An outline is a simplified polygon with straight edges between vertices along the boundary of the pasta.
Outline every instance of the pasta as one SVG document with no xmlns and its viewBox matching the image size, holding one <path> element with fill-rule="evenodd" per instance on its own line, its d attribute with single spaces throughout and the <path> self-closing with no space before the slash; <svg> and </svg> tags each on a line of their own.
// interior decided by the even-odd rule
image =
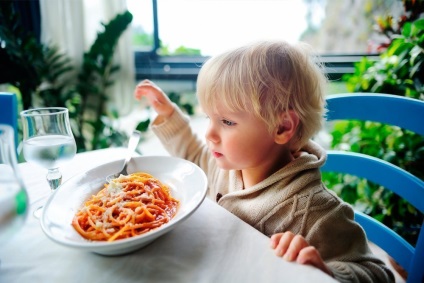
<svg viewBox="0 0 424 283">
<path fill-rule="evenodd" d="M 179 201 L 173 198 L 170 194 L 169 188 L 151 175 L 143 172 L 138 172 L 126 176 L 122 175 L 118 178 L 114 179 L 95 195 L 91 196 L 76 213 L 72 221 L 72 225 L 80 235 L 86 239 L 96 241 L 114 241 L 119 239 L 123 239 L 146 233 L 170 221 L 171 218 L 175 216 L 179 205 Z"/>
</svg>

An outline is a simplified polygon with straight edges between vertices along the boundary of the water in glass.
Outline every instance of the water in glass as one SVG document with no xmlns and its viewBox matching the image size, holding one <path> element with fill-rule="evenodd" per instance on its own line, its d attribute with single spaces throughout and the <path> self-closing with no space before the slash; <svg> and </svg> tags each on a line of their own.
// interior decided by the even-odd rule
<svg viewBox="0 0 424 283">
<path fill-rule="evenodd" d="M 52 191 L 56 189 L 60 186 L 62 179 L 62 175 L 59 168 L 64 163 L 69 161 L 76 155 L 76 145 L 70 125 L 68 109 L 61 107 L 50 107 L 46 108 L 38 108 L 22 111 L 21 114 L 23 130 L 23 153 L 24 157 L 27 162 L 35 164 L 48 170 L 46 178 Z M 34 213 L 35 217 L 40 217 L 41 210 L 37 209 Z"/>
</svg>

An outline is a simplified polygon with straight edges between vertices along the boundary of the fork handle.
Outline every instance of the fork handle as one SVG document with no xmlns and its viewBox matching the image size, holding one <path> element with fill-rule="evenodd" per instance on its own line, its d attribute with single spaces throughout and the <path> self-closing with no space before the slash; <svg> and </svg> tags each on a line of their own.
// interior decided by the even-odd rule
<svg viewBox="0 0 424 283">
<path fill-rule="evenodd" d="M 130 162 L 131 157 L 137 146 L 141 137 L 141 132 L 136 130 L 134 130 L 129 140 L 127 151 L 127 155 L 125 160 L 124 162 L 124 166 L 122 170 L 126 170 L 129 160 Z"/>
</svg>

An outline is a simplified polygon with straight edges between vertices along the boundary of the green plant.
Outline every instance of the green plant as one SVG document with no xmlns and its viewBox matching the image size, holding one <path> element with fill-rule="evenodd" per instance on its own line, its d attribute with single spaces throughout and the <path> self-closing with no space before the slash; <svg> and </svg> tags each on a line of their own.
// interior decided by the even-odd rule
<svg viewBox="0 0 424 283">
<path fill-rule="evenodd" d="M 132 15 L 127 11 L 118 15 L 107 24 L 103 24 L 105 30 L 99 33 L 95 41 L 88 52 L 85 53 L 82 67 L 79 73 L 76 87 L 76 91 L 80 99 L 72 103 L 75 107 L 71 113 L 75 119 L 77 124 L 76 131 L 78 131 L 76 137 L 77 147 L 81 149 L 90 150 L 108 147 L 114 144 L 114 142 L 121 142 L 127 140 L 127 135 L 113 128 L 113 120 L 119 117 L 115 108 L 109 112 L 106 108 L 106 104 L 107 100 L 106 91 L 113 83 L 113 75 L 119 70 L 119 66 L 113 64 L 113 58 L 115 47 L 121 35 L 132 21 Z"/>
<path fill-rule="evenodd" d="M 32 33 L 25 30 L 22 25 L 20 16 L 14 9 L 12 1 L 0 1 L 0 56 L 2 64 L 0 80 L 0 84 L 9 83 L 19 89 L 22 95 L 22 102 L 25 109 L 32 105 L 32 95 L 43 80 L 41 69 L 43 68 L 44 62 L 44 54 L 49 48 L 39 43 Z"/>
<path fill-rule="evenodd" d="M 390 16 L 377 19 L 381 34 L 387 35 L 387 41 L 380 46 L 383 51 L 380 56 L 380 60 L 376 62 L 370 61 L 365 56 L 355 67 L 355 74 L 343 76 L 347 83 L 348 92 L 375 92 L 406 96 L 424 100 L 423 80 L 424 76 L 424 19 L 418 18 L 424 7 L 423 1 L 404 1 L 405 13 L 396 23 Z M 333 138 L 331 147 L 337 149 L 346 149 L 356 152 L 365 153 L 380 158 L 397 165 L 424 180 L 424 138 L 416 134 L 399 128 L 372 122 L 350 121 L 342 121 L 335 123 L 331 134 Z M 380 186 L 354 176 L 326 173 L 323 177 L 326 185 L 347 201 L 366 213 L 381 221 L 402 235 L 411 243 L 415 244 L 417 235 L 416 230 L 422 225 L 423 215 L 403 199 Z"/>
<path fill-rule="evenodd" d="M 127 134 L 117 129 L 116 122 L 118 115 L 116 109 L 106 109 L 107 96 L 105 95 L 107 88 L 113 84 L 113 75 L 119 70 L 119 66 L 113 64 L 112 60 L 117 41 L 121 35 L 132 21 L 132 15 L 127 11 L 118 15 L 107 24 L 103 24 L 104 30 L 99 32 L 95 41 L 88 52 L 84 54 L 82 67 L 77 71 L 66 54 L 61 54 L 57 47 L 43 44 L 38 42 L 33 34 L 25 30 L 22 26 L 20 16 L 14 9 L 12 1 L 1 1 L 0 6 L 0 55 L 1 61 L 6 63 L 7 72 L 1 71 L 0 84 L 9 84 L 19 89 L 22 100 L 22 108 L 27 109 L 33 107 L 63 106 L 69 108 L 72 129 L 77 143 L 78 152 L 113 146 L 119 146 L 126 142 Z M 74 76 L 75 71 L 79 74 Z"/>
<path fill-rule="evenodd" d="M 41 67 L 39 71 L 42 79 L 41 85 L 37 86 L 34 95 L 34 99 L 43 101 L 43 105 L 48 107 L 52 106 L 67 107 L 69 103 L 75 95 L 72 82 L 73 78 L 69 78 L 68 73 L 74 69 L 69 58 L 65 55 L 60 53 L 58 48 L 54 46 L 50 47 L 48 46 L 44 48 L 43 57 L 44 64 Z M 35 103 L 31 103 L 32 106 Z"/>
</svg>

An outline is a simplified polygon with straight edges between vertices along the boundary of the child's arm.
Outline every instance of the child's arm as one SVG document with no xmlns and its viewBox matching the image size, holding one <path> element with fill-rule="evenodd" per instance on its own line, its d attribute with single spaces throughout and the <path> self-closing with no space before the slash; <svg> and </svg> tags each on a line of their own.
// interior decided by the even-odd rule
<svg viewBox="0 0 424 283">
<path fill-rule="evenodd" d="M 160 123 L 172 115 L 175 109 L 173 104 L 168 97 L 157 85 L 152 82 L 148 80 L 144 80 L 138 84 L 134 92 L 134 97 L 139 100 L 144 96 L 146 96 L 150 104 L 158 114 L 157 121 L 155 122 Z"/>
<path fill-rule="evenodd" d="M 170 155 L 186 159 L 198 165 L 209 175 L 215 175 L 217 167 L 210 160 L 210 152 L 205 144 L 193 131 L 190 126 L 188 117 L 184 115 L 182 111 L 168 97 L 156 84 L 148 80 L 142 80 L 136 87 L 134 91 L 134 97 L 139 100 L 144 96 L 147 98 L 149 103 L 158 115 L 152 122 L 151 127 L 152 130 Z"/>
<path fill-rule="evenodd" d="M 280 233 L 274 234 L 271 238 L 271 248 L 275 249 L 277 255 L 288 261 L 295 261 L 300 264 L 307 264 L 312 265 L 333 277 L 333 273 L 331 271 L 322 259 L 318 250 L 314 247 L 309 245 L 302 235 L 296 235 L 291 232 L 286 232 L 284 233 Z"/>
</svg>

